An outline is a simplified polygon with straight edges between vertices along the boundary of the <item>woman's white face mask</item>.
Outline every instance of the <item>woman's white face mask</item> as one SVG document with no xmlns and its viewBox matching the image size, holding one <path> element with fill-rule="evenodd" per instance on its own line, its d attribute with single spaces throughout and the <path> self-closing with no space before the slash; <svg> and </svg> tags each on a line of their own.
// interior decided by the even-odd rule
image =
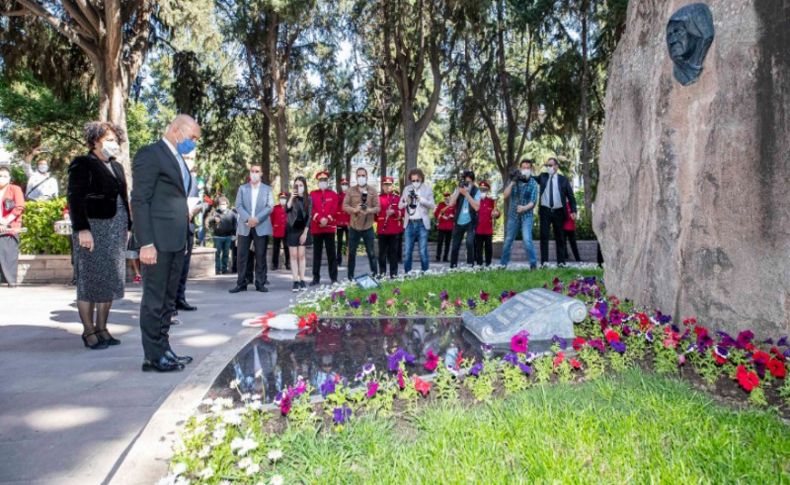
<svg viewBox="0 0 790 485">
<path fill-rule="evenodd" d="M 2 188 L 6 186 L 10 183 L 10 175 L 9 175 L 5 173 L 0 173 L 0 188 Z"/>
<path fill-rule="evenodd" d="M 304 186 L 300 185 L 298 185 L 297 184 L 296 189 L 298 195 L 303 195 L 304 193 Z"/>
</svg>

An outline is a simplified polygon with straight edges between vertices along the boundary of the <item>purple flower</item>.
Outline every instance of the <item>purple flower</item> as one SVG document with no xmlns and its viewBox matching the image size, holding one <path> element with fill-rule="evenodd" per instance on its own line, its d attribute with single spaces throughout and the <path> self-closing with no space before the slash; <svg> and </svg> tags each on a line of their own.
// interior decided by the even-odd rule
<svg viewBox="0 0 790 485">
<path fill-rule="evenodd" d="M 613 341 L 609 343 L 611 344 L 609 345 L 613 348 L 612 349 L 621 354 L 625 352 L 626 350 L 626 344 L 622 342 L 618 341 Z"/>
<path fill-rule="evenodd" d="M 442 291 L 440 294 L 440 299 L 443 301 L 445 301 L 449 299 L 449 295 L 447 291 L 448 290 L 442 290 Z"/>
<path fill-rule="evenodd" d="M 367 362 L 369 363 L 364 364 L 362 368 L 362 371 L 364 375 L 368 375 L 375 371 L 375 364 L 371 362 Z"/>
<path fill-rule="evenodd" d="M 532 369 L 529 365 L 520 362 L 518 365 L 520 369 L 524 374 L 531 375 L 532 373 Z"/>
<path fill-rule="evenodd" d="M 361 302 L 359 298 L 355 298 L 355 299 L 349 302 L 349 304 L 352 308 L 356 309 L 360 307 L 361 306 Z"/>
<path fill-rule="evenodd" d="M 320 385 L 320 391 L 323 397 L 326 398 L 326 396 L 335 392 L 335 384 L 334 380 L 330 375 L 325 381 L 325 382 Z"/>
<path fill-rule="evenodd" d="M 605 347 L 603 341 L 600 339 L 592 339 L 587 342 L 587 343 L 590 347 L 594 348 L 600 352 L 600 353 L 604 353 L 605 351 Z"/>
<path fill-rule="evenodd" d="M 345 423 L 350 417 L 352 413 L 351 409 L 346 405 L 341 408 L 335 408 L 333 411 L 333 420 L 336 425 L 341 425 Z"/>
<path fill-rule="evenodd" d="M 554 335 L 551 340 L 552 343 L 554 343 L 558 344 L 561 350 L 565 350 L 567 347 L 567 343 L 566 339 L 561 337 L 557 335 Z"/>
<path fill-rule="evenodd" d="M 408 364 L 413 364 L 415 357 L 407 352 L 401 348 L 398 348 L 393 354 L 388 357 L 388 369 L 393 372 L 397 370 L 401 361 L 404 361 Z"/>
<path fill-rule="evenodd" d="M 661 324 L 665 324 L 669 323 L 672 319 L 671 315 L 665 315 L 660 312 L 660 311 L 656 310 L 655 319 Z"/>
<path fill-rule="evenodd" d="M 468 298 L 467 302 L 467 306 L 471 309 L 473 309 L 476 307 L 476 303 L 474 299 L 472 298 Z"/>
<path fill-rule="evenodd" d="M 783 336 L 777 341 L 776 345 L 780 347 L 783 346 L 787 346 L 788 344 L 788 336 Z"/>
<path fill-rule="evenodd" d="M 714 350 L 715 354 L 724 359 L 727 359 L 729 351 L 727 347 L 720 345 L 715 345 Z"/>
<path fill-rule="evenodd" d="M 743 349 L 751 342 L 754 337 L 754 333 L 750 330 L 744 330 L 739 333 L 736 339 L 736 343 L 735 344 L 738 349 Z"/>
<path fill-rule="evenodd" d="M 400 288 L 394 288 L 393 290 L 393 294 L 396 295 L 400 295 L 401 293 L 401 292 Z"/>
<path fill-rule="evenodd" d="M 606 301 L 599 301 L 594 304 L 592 309 L 589 311 L 590 315 L 599 320 L 605 318 L 608 312 L 608 305 Z"/>
<path fill-rule="evenodd" d="M 519 361 L 517 354 L 513 353 L 509 353 L 503 357 L 503 360 L 510 363 L 514 365 L 517 365 Z"/>
<path fill-rule="evenodd" d="M 367 301 L 371 305 L 376 303 L 378 299 L 378 296 L 376 292 L 372 293 L 368 296 Z"/>
<path fill-rule="evenodd" d="M 645 334 L 645 338 L 648 342 L 652 343 L 654 341 L 654 337 L 653 336 L 652 331 L 647 331 Z"/>
<path fill-rule="evenodd" d="M 363 372 L 358 372 L 357 374 L 356 372 L 355 379 L 356 381 L 360 381 L 364 379 L 364 375 L 365 376 Z"/>
<path fill-rule="evenodd" d="M 480 373 L 483 369 L 483 363 L 481 362 L 477 362 L 479 363 L 475 363 L 471 368 L 470 367 L 469 374 L 475 377 L 478 377 Z"/>
</svg>

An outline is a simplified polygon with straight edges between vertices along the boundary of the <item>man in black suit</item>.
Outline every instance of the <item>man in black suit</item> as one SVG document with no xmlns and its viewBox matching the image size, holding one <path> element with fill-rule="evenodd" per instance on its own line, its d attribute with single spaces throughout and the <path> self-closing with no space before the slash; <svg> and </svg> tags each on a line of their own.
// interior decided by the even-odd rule
<svg viewBox="0 0 790 485">
<path fill-rule="evenodd" d="M 576 219 L 577 209 L 575 197 L 569 180 L 564 176 L 557 173 L 559 166 L 557 159 L 552 157 L 544 164 L 549 172 L 540 174 L 535 178 L 540 187 L 539 207 L 541 265 L 546 264 L 548 257 L 549 225 L 553 226 L 556 252 L 558 265 L 564 265 L 566 260 L 566 246 L 564 236 L 563 226 L 566 219 L 566 205 L 570 202 L 571 212 L 570 217 Z"/>
<path fill-rule="evenodd" d="M 193 151 L 200 136 L 200 126 L 188 115 L 178 115 L 168 127 L 163 138 L 157 142 L 143 147 L 137 152 L 132 165 L 133 185 L 131 201 L 135 238 L 140 247 L 140 259 L 142 264 L 143 290 L 140 313 L 140 322 L 144 355 L 142 370 L 164 372 L 183 370 L 185 364 L 192 362 L 192 357 L 175 355 L 169 344 L 169 330 L 186 249 L 189 218 L 187 199 L 192 183 L 189 170 L 182 156 Z"/>
<path fill-rule="evenodd" d="M 188 303 L 186 299 L 186 287 L 194 244 L 196 228 L 194 220 L 196 215 L 201 212 L 203 207 L 202 203 L 197 203 L 190 213 L 190 220 L 188 225 L 187 248 L 182 269 L 177 294 L 175 311 L 196 311 L 198 308 Z M 187 198 L 191 199 L 197 199 L 199 195 L 198 183 L 196 174 L 195 159 L 196 153 L 194 152 L 184 155 L 183 158 L 187 166 L 190 170 L 191 182 L 191 188 Z"/>
</svg>

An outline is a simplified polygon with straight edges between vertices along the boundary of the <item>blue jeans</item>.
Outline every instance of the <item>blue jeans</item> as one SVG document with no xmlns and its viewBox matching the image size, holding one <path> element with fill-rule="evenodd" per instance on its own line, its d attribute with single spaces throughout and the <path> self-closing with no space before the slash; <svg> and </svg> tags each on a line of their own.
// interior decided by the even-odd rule
<svg viewBox="0 0 790 485">
<path fill-rule="evenodd" d="M 415 241 L 419 239 L 419 248 L 421 267 L 421 271 L 427 271 L 429 267 L 428 244 L 428 231 L 424 226 L 422 221 L 410 221 L 405 229 L 404 262 L 404 272 L 407 273 L 411 271 L 412 265 L 412 255 Z"/>
<path fill-rule="evenodd" d="M 216 252 L 215 253 L 215 269 L 217 275 L 228 270 L 228 261 L 231 244 L 231 236 L 213 236 L 213 240 Z"/>
<path fill-rule="evenodd" d="M 518 230 L 521 230 L 525 251 L 529 258 L 530 266 L 534 268 L 537 264 L 537 257 L 532 238 L 532 231 L 534 215 L 531 211 L 524 214 L 515 214 L 510 216 L 507 221 L 503 250 L 500 264 L 504 266 L 509 265 L 512 247 Z"/>
</svg>

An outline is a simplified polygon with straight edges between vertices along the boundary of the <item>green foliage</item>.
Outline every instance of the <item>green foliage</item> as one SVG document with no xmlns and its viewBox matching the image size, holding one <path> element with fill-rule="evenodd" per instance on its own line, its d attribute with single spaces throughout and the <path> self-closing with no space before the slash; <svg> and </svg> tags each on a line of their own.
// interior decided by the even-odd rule
<svg viewBox="0 0 790 485">
<path fill-rule="evenodd" d="M 486 359 L 482 362 L 483 366 L 478 376 L 467 375 L 462 383 L 472 394 L 477 401 L 487 401 L 492 397 L 498 377 L 496 366 L 491 360 Z"/>
<path fill-rule="evenodd" d="M 543 355 L 532 362 L 535 379 L 537 383 L 548 383 L 550 380 L 554 369 L 553 366 L 553 357 L 550 355 Z"/>
<path fill-rule="evenodd" d="M 51 255 L 68 254 L 70 249 L 68 238 L 54 233 L 54 223 L 62 218 L 62 213 L 66 203 L 66 198 L 60 198 L 47 201 L 36 202 L 32 201 L 26 202 L 23 217 L 23 225 L 28 231 L 20 236 L 20 252 L 24 254 L 47 254 Z"/>
<path fill-rule="evenodd" d="M 127 133 L 129 144 L 130 157 L 133 158 L 138 149 L 143 146 L 152 143 L 156 137 L 149 124 L 149 117 L 146 106 L 142 103 L 137 101 L 132 100 L 128 103 L 127 114 Z"/>
<path fill-rule="evenodd" d="M 515 393 L 527 389 L 530 385 L 530 380 L 518 366 L 503 362 L 501 367 L 503 386 L 507 394 Z"/>
<path fill-rule="evenodd" d="M 678 373 L 678 356 L 676 350 L 672 348 L 665 347 L 663 343 L 660 339 L 656 339 L 653 346 L 654 354 L 654 370 L 660 374 L 671 375 Z"/>
<path fill-rule="evenodd" d="M 439 365 L 435 372 L 433 380 L 432 393 L 440 399 L 449 400 L 454 400 L 458 398 L 459 384 L 458 378 L 443 365 Z"/>
<path fill-rule="evenodd" d="M 604 359 L 598 350 L 588 346 L 584 346 L 579 352 L 580 358 L 584 365 L 586 379 L 591 380 L 597 379 L 603 376 L 605 371 L 605 363 Z"/>
<path fill-rule="evenodd" d="M 779 396 L 784 400 L 785 405 L 790 406 L 790 377 L 786 377 L 783 384 L 778 391 Z"/>
</svg>

